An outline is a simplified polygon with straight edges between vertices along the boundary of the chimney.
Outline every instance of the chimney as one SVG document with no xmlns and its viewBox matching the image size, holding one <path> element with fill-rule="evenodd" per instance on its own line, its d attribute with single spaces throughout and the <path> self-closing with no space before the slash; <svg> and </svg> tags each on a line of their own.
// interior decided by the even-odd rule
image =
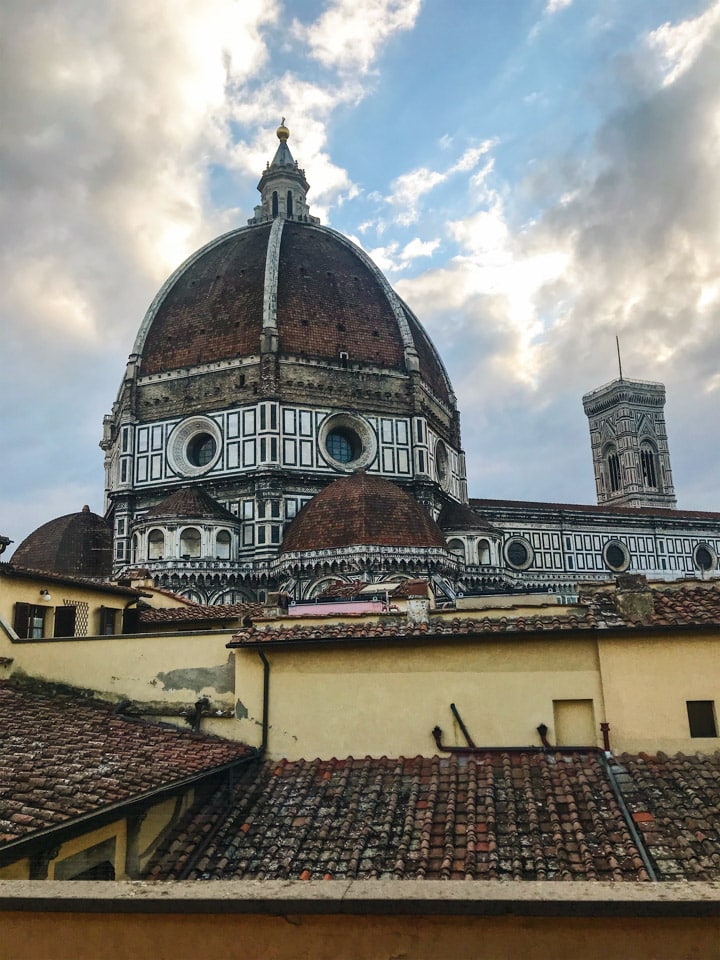
<svg viewBox="0 0 720 960">
<path fill-rule="evenodd" d="M 624 618 L 635 621 L 645 621 L 654 614 L 655 610 L 653 593 L 645 576 L 638 574 L 621 574 L 616 577 L 616 592 L 615 599 L 617 608 Z"/>
</svg>

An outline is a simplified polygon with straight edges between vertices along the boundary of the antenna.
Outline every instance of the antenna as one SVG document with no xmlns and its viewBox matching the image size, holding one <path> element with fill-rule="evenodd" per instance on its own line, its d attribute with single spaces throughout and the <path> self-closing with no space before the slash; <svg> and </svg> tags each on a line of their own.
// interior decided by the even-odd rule
<svg viewBox="0 0 720 960">
<path fill-rule="evenodd" d="M 619 379 L 623 380 L 621 357 L 619 341 L 619 338 L 616 334 L 616 344 L 618 360 L 619 372 Z"/>
</svg>

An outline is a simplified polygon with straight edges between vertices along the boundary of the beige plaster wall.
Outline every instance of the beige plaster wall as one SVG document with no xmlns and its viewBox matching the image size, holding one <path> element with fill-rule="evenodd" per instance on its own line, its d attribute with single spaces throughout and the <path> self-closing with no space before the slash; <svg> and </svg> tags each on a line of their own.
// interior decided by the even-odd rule
<svg viewBox="0 0 720 960">
<path fill-rule="evenodd" d="M 110 607 L 122 613 L 130 597 L 108 591 L 90 590 L 86 586 L 61 583 L 38 575 L 30 579 L 0 576 L 0 617 L 7 627 L 12 627 L 14 620 L 14 607 L 17 602 L 33 604 L 46 609 L 45 629 L 47 634 L 52 635 L 55 608 L 63 605 L 63 601 L 67 600 L 72 603 L 87 603 L 89 608 L 88 636 L 96 635 L 99 630 L 99 610 L 101 606 Z M 40 589 L 48 589 L 51 598 L 48 602 L 40 597 Z M 9 642 L 5 630 L 1 630 L 4 646 Z"/>
<path fill-rule="evenodd" d="M 704 633 L 689 637 L 685 634 L 658 634 L 648 639 L 635 639 L 626 636 L 608 637 L 598 633 L 598 649 L 606 702 L 607 718 L 611 725 L 611 745 L 614 751 L 641 752 L 713 752 L 720 749 L 720 738 L 706 739 L 690 739 L 686 700 L 714 700 L 720 710 L 720 637 Z"/>
<path fill-rule="evenodd" d="M 73 639 L 11 644 L 9 655 L 13 657 L 13 673 L 21 672 L 35 678 L 90 689 L 103 697 L 142 701 L 157 710 L 167 707 L 169 715 L 174 709 L 194 704 L 199 696 L 208 696 L 214 709 L 234 710 L 234 669 L 232 653 L 226 648 L 231 632 L 214 633 L 129 635 L 81 640 Z"/>
<path fill-rule="evenodd" d="M 443 730 L 443 742 L 449 745 L 467 745 L 449 706 L 454 703 L 476 746 L 540 746 L 537 726 L 544 722 L 554 743 L 553 700 L 592 700 L 597 723 L 595 745 L 601 745 L 599 723 L 605 716 L 594 640 L 590 635 L 573 640 L 508 640 L 488 642 L 423 644 L 283 651 L 263 650 L 270 663 L 269 755 L 276 757 L 392 756 L 436 753 L 432 730 L 437 724 Z M 262 711 L 262 666 L 256 650 L 237 650 L 236 696 L 249 715 L 240 721 L 241 739 L 258 744 Z"/>
</svg>

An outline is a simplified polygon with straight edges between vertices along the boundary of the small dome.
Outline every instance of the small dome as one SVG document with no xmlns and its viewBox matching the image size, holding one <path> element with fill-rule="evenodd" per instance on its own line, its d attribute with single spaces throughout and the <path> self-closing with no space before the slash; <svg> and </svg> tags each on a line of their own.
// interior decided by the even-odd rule
<svg viewBox="0 0 720 960">
<path fill-rule="evenodd" d="M 438 524 L 443 532 L 448 533 L 466 532 L 471 533 L 483 533 L 487 535 L 502 536 L 502 532 L 466 505 L 451 501 L 444 505 L 438 518 Z"/>
<path fill-rule="evenodd" d="M 140 519 L 145 520 L 162 518 L 183 520 L 192 519 L 205 519 L 236 523 L 238 518 L 220 505 L 200 487 L 188 487 L 179 489 L 171 494 L 149 510 Z"/>
<path fill-rule="evenodd" d="M 21 542 L 13 554 L 11 562 L 14 566 L 45 571 L 49 573 L 87 578 L 106 578 L 110 576 L 112 565 L 112 531 L 104 518 L 92 512 L 86 504 L 80 512 L 62 516 L 42 525 Z"/>
<path fill-rule="evenodd" d="M 282 554 L 293 552 L 307 552 L 356 546 L 419 547 L 447 548 L 440 529 L 425 509 L 408 494 L 390 481 L 360 472 L 333 482 L 312 499 L 300 512 L 287 529 L 281 549 Z"/>
</svg>

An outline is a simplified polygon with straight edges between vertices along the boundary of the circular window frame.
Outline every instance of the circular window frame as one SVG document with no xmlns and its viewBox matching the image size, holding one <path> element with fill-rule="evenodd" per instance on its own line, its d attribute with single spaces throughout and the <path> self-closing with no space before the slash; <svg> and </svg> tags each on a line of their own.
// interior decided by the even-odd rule
<svg viewBox="0 0 720 960">
<path fill-rule="evenodd" d="M 694 567 L 704 574 L 716 570 L 718 565 L 718 558 L 716 550 L 707 542 L 704 541 L 697 543 L 693 550 L 693 563 Z M 703 567 L 698 561 L 698 554 L 700 550 L 705 550 L 708 554 L 711 560 L 709 567 Z"/>
<path fill-rule="evenodd" d="M 168 440 L 167 453 L 170 468 L 178 475 L 188 477 L 198 477 L 206 474 L 214 467 L 220 458 L 222 450 L 222 434 L 217 422 L 205 416 L 193 416 L 179 423 L 173 430 Z M 191 462 L 188 453 L 190 447 L 194 440 L 205 433 L 215 441 L 215 452 L 213 456 L 206 464 L 198 465 Z"/>
<path fill-rule="evenodd" d="M 333 469 L 343 473 L 351 473 L 368 467 L 375 460 L 377 453 L 377 438 L 373 429 L 369 423 L 358 416 L 347 413 L 339 413 L 327 417 L 320 427 L 318 438 L 320 452 L 323 458 Z M 327 443 L 329 435 L 335 431 L 344 431 L 354 434 L 358 439 L 359 455 L 347 463 L 337 460 L 330 454 Z"/>
<path fill-rule="evenodd" d="M 529 568 L 532 564 L 534 560 L 534 552 L 531 544 L 525 537 L 515 536 L 507 540 L 503 547 L 503 555 L 508 566 L 517 571 L 523 571 Z M 525 561 L 521 564 L 517 564 L 511 560 L 509 555 L 511 547 L 515 544 L 519 544 L 526 550 L 527 556 Z"/>
<path fill-rule="evenodd" d="M 603 563 L 605 564 L 606 568 L 614 573 L 622 573 L 628 570 L 631 562 L 631 554 L 626 544 L 619 540 L 613 539 L 604 544 L 602 552 Z M 608 555 L 611 548 L 617 548 L 623 553 L 623 559 L 622 563 L 616 565 L 610 562 Z"/>
</svg>

